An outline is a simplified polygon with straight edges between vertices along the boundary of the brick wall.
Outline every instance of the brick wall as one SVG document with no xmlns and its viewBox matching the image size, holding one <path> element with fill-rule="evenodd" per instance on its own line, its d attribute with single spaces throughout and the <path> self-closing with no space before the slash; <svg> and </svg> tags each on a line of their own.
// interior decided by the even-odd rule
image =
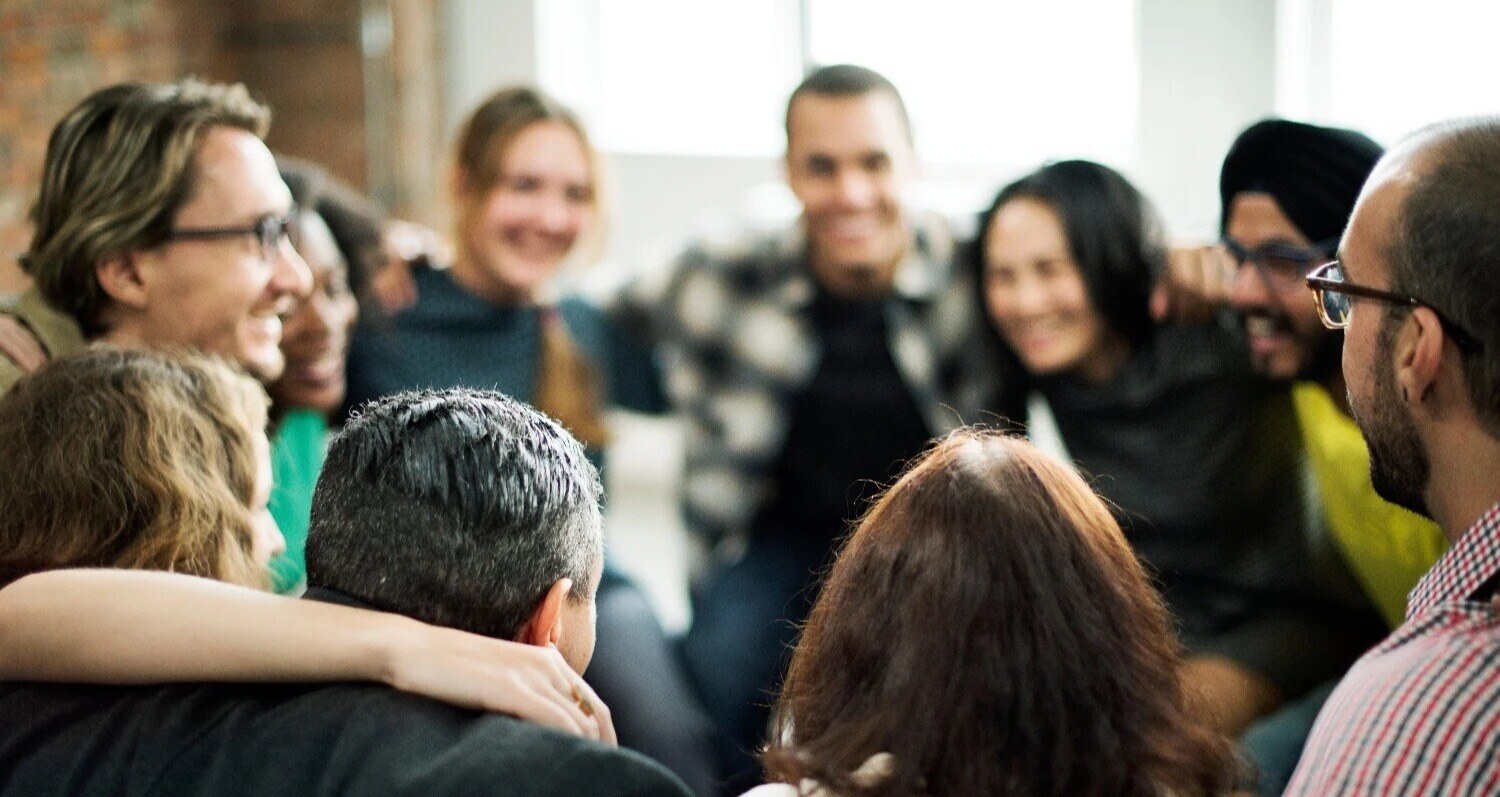
<svg viewBox="0 0 1500 797">
<path fill-rule="evenodd" d="M 26 215 L 34 199 L 49 130 L 69 109 L 94 89 L 123 80 L 169 80 L 185 75 L 245 83 L 274 110 L 269 143 L 273 150 L 319 162 L 356 187 L 375 189 L 380 198 L 408 212 L 431 196 L 433 140 L 440 128 L 435 39 L 438 0 L 0 0 L 0 296 L 21 290 L 25 281 L 13 262 L 30 238 Z M 390 34 L 390 55 L 368 60 L 360 47 L 362 12 L 384 21 Z M 367 88 L 381 91 L 374 108 L 381 135 L 374 136 L 379 156 L 371 159 L 366 132 Z M 372 63 L 376 79 L 366 80 Z"/>
</svg>

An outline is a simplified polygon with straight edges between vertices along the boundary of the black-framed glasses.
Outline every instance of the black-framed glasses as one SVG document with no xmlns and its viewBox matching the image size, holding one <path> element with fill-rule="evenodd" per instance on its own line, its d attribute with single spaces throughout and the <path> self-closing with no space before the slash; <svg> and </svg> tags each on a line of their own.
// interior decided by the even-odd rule
<svg viewBox="0 0 1500 797">
<path fill-rule="evenodd" d="M 1414 297 L 1347 282 L 1339 261 L 1335 260 L 1318 267 L 1307 278 L 1307 284 L 1313 290 L 1319 315 L 1324 325 L 1331 329 L 1345 329 L 1349 322 L 1354 296 L 1409 307 L 1424 307 L 1432 311 L 1460 348 L 1466 351 L 1475 351 L 1482 347 L 1478 339 L 1429 304 Z"/>
<path fill-rule="evenodd" d="M 168 241 L 185 240 L 209 240 L 248 235 L 255 238 L 260 248 L 261 259 L 265 262 L 271 262 L 282 241 L 292 234 L 299 209 L 294 205 L 286 215 L 263 217 L 251 225 L 226 227 L 177 228 L 170 230 L 164 240 Z"/>
</svg>

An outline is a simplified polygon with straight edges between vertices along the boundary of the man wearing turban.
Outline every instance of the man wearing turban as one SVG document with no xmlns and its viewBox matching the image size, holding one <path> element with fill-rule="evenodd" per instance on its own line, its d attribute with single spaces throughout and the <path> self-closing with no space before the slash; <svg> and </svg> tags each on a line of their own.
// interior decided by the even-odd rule
<svg viewBox="0 0 1500 797">
<path fill-rule="evenodd" d="M 1393 629 L 1403 621 L 1407 594 L 1447 546 L 1437 525 L 1380 499 L 1370 483 L 1368 450 L 1350 414 L 1340 365 L 1341 335 L 1323 326 L 1305 279 L 1310 271 L 1332 258 L 1361 188 L 1383 151 L 1377 143 L 1355 131 L 1274 119 L 1253 124 L 1236 139 L 1224 161 L 1220 177 L 1222 245 L 1172 259 L 1173 286 L 1197 297 L 1227 301 L 1241 316 L 1257 371 L 1268 379 L 1289 383 L 1327 528 L 1367 596 Z M 1242 741 L 1261 771 L 1260 793 L 1279 794 L 1293 770 L 1312 722 L 1334 683 L 1330 682 L 1253 726 Z M 1177 293 L 1170 304 L 1178 308 L 1185 304 Z M 1168 310 L 1164 295 L 1157 310 Z"/>
</svg>

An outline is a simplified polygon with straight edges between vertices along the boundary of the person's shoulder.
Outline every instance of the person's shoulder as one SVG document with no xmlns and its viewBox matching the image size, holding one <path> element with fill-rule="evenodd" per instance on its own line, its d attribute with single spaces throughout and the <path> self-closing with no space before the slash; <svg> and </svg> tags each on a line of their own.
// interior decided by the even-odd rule
<svg viewBox="0 0 1500 797">
<path fill-rule="evenodd" d="M 456 282 L 450 270 L 427 267 L 413 268 L 413 278 L 416 288 L 417 302 L 381 320 L 390 327 L 400 329 L 423 329 L 434 323 L 471 320 L 476 317 L 486 317 L 493 307 L 486 301 L 471 294 Z"/>
<path fill-rule="evenodd" d="M 18 365 L 0 353 L 0 396 L 4 396 L 25 374 Z"/>
<path fill-rule="evenodd" d="M 383 782 L 402 785 L 390 793 L 475 795 L 501 792 L 546 795 L 681 795 L 686 793 L 680 782 L 660 765 L 631 751 L 620 750 L 504 715 L 465 710 L 379 686 L 333 685 L 309 692 L 304 699 L 309 702 L 297 714 L 307 714 L 339 729 L 341 748 L 359 751 L 348 758 L 349 766 L 367 767 L 373 761 Z"/>
<path fill-rule="evenodd" d="M 740 797 L 799 797 L 800 793 L 796 787 L 790 784 L 774 783 L 756 787 L 745 793 Z"/>
<path fill-rule="evenodd" d="M 570 332 L 587 336 L 597 334 L 609 328 L 609 319 L 599 306 L 588 298 L 578 294 L 571 294 L 559 300 L 556 306 Z"/>
<path fill-rule="evenodd" d="M 803 235 L 795 224 L 761 221 L 741 224 L 735 227 L 722 226 L 703 230 L 682 249 L 677 260 L 678 270 L 716 273 L 728 276 L 783 270 L 788 263 L 802 257 L 805 248 Z"/>
<path fill-rule="evenodd" d="M 684 785 L 660 764 L 636 752 L 611 747 L 503 715 L 487 714 L 474 717 L 456 738 L 452 746 L 441 753 L 445 783 L 441 784 L 446 793 L 492 793 L 497 787 L 537 795 L 588 795 L 629 797 L 651 795 L 670 797 L 688 794 Z"/>
</svg>

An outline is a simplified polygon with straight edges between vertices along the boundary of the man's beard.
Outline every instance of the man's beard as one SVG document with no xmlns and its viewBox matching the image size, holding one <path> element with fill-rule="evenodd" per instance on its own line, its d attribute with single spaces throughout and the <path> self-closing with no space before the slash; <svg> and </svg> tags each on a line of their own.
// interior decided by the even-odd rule
<svg viewBox="0 0 1500 797">
<path fill-rule="evenodd" d="M 1376 493 L 1389 502 L 1430 518 L 1425 500 L 1425 493 L 1430 474 L 1429 460 L 1406 407 L 1398 400 L 1393 367 L 1388 357 L 1382 357 L 1375 369 L 1375 388 L 1370 417 L 1362 420 L 1356 412 L 1355 419 L 1366 440 L 1369 452 L 1371 480 Z M 1377 351 L 1389 353 L 1390 347 L 1383 330 Z"/>
</svg>

